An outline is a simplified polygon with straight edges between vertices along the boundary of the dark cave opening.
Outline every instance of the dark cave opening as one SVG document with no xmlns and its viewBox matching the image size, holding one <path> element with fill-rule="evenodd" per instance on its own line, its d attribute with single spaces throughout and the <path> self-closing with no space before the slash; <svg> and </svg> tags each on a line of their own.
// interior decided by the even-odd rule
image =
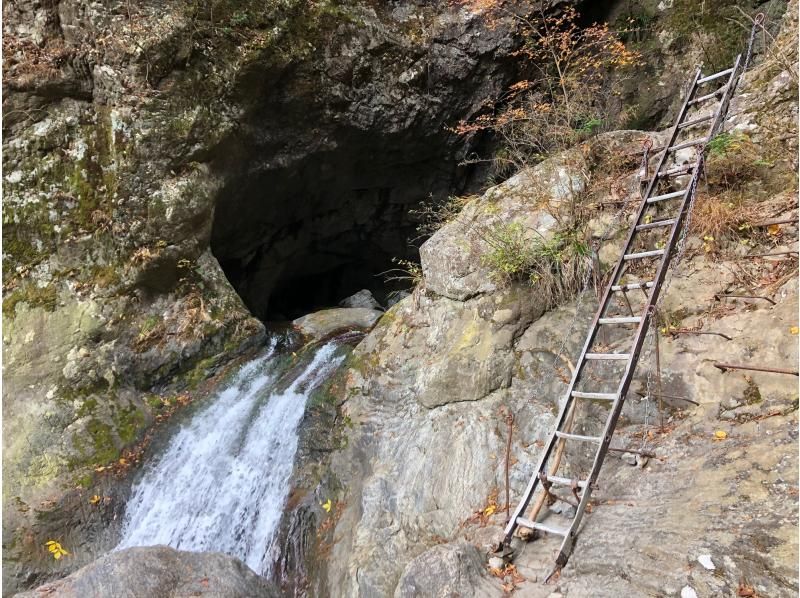
<svg viewBox="0 0 800 598">
<path fill-rule="evenodd" d="M 417 221 L 412 211 L 423 201 L 435 201 L 464 190 L 470 171 L 460 165 L 456 146 L 447 132 L 417 137 L 409 135 L 378 135 L 349 130 L 338 132 L 334 150 L 300 153 L 295 160 L 275 162 L 231 154 L 230 161 L 248 162 L 248 167 L 230 177 L 218 196 L 210 246 L 227 277 L 253 315 L 265 321 L 286 321 L 319 309 L 337 306 L 342 299 L 367 288 L 381 305 L 387 306 L 397 291 L 410 287 L 410 281 L 396 280 L 405 276 L 396 260 L 418 261 Z"/>
</svg>

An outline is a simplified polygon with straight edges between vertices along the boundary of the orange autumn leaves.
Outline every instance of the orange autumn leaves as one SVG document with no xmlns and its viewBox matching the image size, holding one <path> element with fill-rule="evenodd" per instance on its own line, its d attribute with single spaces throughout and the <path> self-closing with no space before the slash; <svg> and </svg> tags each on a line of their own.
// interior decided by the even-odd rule
<svg viewBox="0 0 800 598">
<path fill-rule="evenodd" d="M 501 19 L 513 19 L 520 23 L 524 44 L 513 55 L 524 60 L 523 69 L 529 73 L 528 77 L 509 86 L 501 96 L 488 103 L 486 113 L 458 124 L 453 130 L 462 135 L 485 129 L 499 130 L 513 145 L 522 136 L 533 142 L 520 144 L 534 147 L 538 153 L 545 153 L 576 142 L 574 132 L 591 132 L 599 124 L 605 124 L 610 106 L 619 94 L 619 85 L 625 72 L 640 62 L 640 54 L 626 46 L 617 34 L 606 24 L 582 25 L 577 11 L 570 6 L 553 15 L 543 12 L 530 16 L 516 15 L 499 0 L 459 0 L 456 4 L 485 20 L 491 28 Z M 559 131 L 548 139 L 548 131 Z"/>
</svg>

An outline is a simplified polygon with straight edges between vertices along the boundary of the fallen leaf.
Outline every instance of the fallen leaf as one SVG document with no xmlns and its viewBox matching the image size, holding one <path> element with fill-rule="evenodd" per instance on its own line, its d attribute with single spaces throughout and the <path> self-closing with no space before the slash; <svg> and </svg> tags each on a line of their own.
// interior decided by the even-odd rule
<svg viewBox="0 0 800 598">
<path fill-rule="evenodd" d="M 496 505 L 490 505 L 484 509 L 483 514 L 486 518 L 492 515 L 496 512 Z"/>
<path fill-rule="evenodd" d="M 332 508 L 332 503 L 330 498 L 326 502 L 321 504 L 322 508 L 327 512 L 330 513 L 330 512 Z"/>
<path fill-rule="evenodd" d="M 66 556 L 70 553 L 64 548 L 63 548 L 59 542 L 50 540 L 45 543 L 45 545 L 50 553 L 52 554 L 54 559 L 59 560 L 62 556 Z"/>
<path fill-rule="evenodd" d="M 714 432 L 714 438 L 717 440 L 722 440 L 727 439 L 728 435 L 725 431 L 721 430 L 718 430 Z"/>
<path fill-rule="evenodd" d="M 89 503 L 93 505 L 94 505 L 100 502 L 101 498 L 99 495 L 94 495 L 89 499 Z"/>
<path fill-rule="evenodd" d="M 744 579 L 740 580 L 737 595 L 742 598 L 756 598 L 757 595 L 754 588 Z"/>
<path fill-rule="evenodd" d="M 793 335 L 798 335 L 799 332 L 800 334 L 800 327 L 796 326 L 792 326 L 790 329 L 790 333 Z"/>
<path fill-rule="evenodd" d="M 777 224 L 773 224 L 768 226 L 767 230 L 769 235 L 774 236 L 780 234 L 781 230 L 781 226 Z"/>
</svg>

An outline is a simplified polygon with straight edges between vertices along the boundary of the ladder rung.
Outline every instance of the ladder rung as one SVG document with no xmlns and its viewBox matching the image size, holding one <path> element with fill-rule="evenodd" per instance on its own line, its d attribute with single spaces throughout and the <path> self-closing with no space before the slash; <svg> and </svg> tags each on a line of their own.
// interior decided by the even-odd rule
<svg viewBox="0 0 800 598">
<path fill-rule="evenodd" d="M 585 353 L 585 359 L 592 360 L 629 360 L 630 355 L 626 353 Z"/>
<path fill-rule="evenodd" d="M 659 250 L 648 251 L 636 253 L 628 254 L 624 255 L 623 258 L 626 261 L 645 258 L 661 256 L 665 253 L 663 249 L 657 249 Z"/>
<path fill-rule="evenodd" d="M 648 282 L 644 283 L 634 283 L 619 285 L 612 285 L 612 291 L 615 292 L 631 290 L 636 290 L 644 288 L 652 288 L 655 284 L 652 282 Z"/>
<path fill-rule="evenodd" d="M 722 95 L 726 92 L 727 84 L 717 90 L 709 94 L 707 94 L 698 98 L 691 100 L 688 105 L 690 106 Z"/>
<path fill-rule="evenodd" d="M 590 392 L 572 391 L 571 396 L 575 398 L 589 399 L 604 400 L 615 401 L 618 395 L 615 393 L 598 393 Z"/>
<path fill-rule="evenodd" d="M 639 316 L 627 316 L 625 317 L 614 317 L 600 318 L 598 321 L 599 324 L 608 325 L 620 324 L 635 323 L 640 323 L 642 318 Z"/>
<path fill-rule="evenodd" d="M 714 80 L 721 77 L 728 75 L 732 73 L 734 69 L 730 68 L 725 70 L 708 76 L 700 79 L 697 81 L 697 85 L 706 83 Z"/>
<path fill-rule="evenodd" d="M 555 434 L 558 438 L 568 440 L 574 440 L 597 443 L 600 444 L 604 438 L 598 437 L 582 435 L 568 433 L 557 431 L 556 430 Z"/>
<path fill-rule="evenodd" d="M 687 128 L 713 119 L 715 115 L 711 114 L 709 115 L 700 117 L 692 119 L 683 123 L 679 124 L 679 129 Z"/>
<path fill-rule="evenodd" d="M 668 177 L 677 175 L 686 174 L 693 170 L 696 166 L 696 164 L 692 164 L 678 167 L 656 174 L 655 176 L 660 177 Z"/>
<path fill-rule="evenodd" d="M 556 534 L 565 537 L 568 535 L 568 530 L 564 530 L 557 528 L 548 526 L 519 516 L 516 521 L 518 525 L 532 529 L 536 529 L 546 533 Z"/>
<path fill-rule="evenodd" d="M 668 152 L 672 152 L 691 147 L 705 143 L 706 139 L 704 138 L 699 138 L 697 139 L 691 140 L 668 148 Z"/>
<path fill-rule="evenodd" d="M 678 191 L 672 192 L 665 194 L 651 197 L 647 199 L 647 203 L 650 204 L 662 201 L 676 198 L 681 197 L 686 193 L 686 189 Z"/>
<path fill-rule="evenodd" d="M 665 226 L 670 226 L 675 223 L 675 219 L 665 219 L 641 225 L 637 225 L 636 228 L 637 231 L 652 229 Z"/>
<path fill-rule="evenodd" d="M 584 480 L 577 480 L 561 477 L 549 475 L 545 479 L 552 484 L 559 486 L 572 487 L 575 485 L 580 488 L 584 488 L 588 485 L 588 481 Z"/>
</svg>

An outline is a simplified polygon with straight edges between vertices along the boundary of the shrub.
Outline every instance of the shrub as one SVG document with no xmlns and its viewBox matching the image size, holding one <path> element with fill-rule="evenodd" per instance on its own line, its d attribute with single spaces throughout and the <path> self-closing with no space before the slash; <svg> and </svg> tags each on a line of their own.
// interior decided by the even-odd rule
<svg viewBox="0 0 800 598">
<path fill-rule="evenodd" d="M 591 263 L 590 250 L 578 232 L 574 229 L 558 232 L 550 239 L 541 238 L 532 241 L 521 222 L 515 222 L 499 224 L 479 232 L 479 235 L 488 248 L 482 259 L 484 263 L 498 280 L 508 283 L 514 281 L 524 281 L 535 287 L 539 292 L 547 298 L 547 303 L 552 305 L 568 296 L 581 287 L 585 274 Z"/>
<path fill-rule="evenodd" d="M 541 13 L 535 21 L 512 15 L 523 22 L 524 46 L 515 54 L 524 60 L 525 67 L 533 76 L 514 83 L 498 101 L 497 113 L 483 115 L 470 122 L 461 122 L 455 131 L 464 134 L 490 128 L 499 134 L 505 147 L 503 152 L 496 154 L 494 168 L 499 171 L 519 168 L 542 159 L 549 154 L 572 146 L 577 142 L 599 131 L 613 128 L 623 82 L 633 66 L 639 63 L 639 54 L 629 49 L 606 24 L 581 25 L 578 11 L 569 6 L 556 15 Z M 499 3 L 491 0 L 469 0 L 463 3 L 486 14 L 486 18 L 509 13 Z"/>
</svg>

